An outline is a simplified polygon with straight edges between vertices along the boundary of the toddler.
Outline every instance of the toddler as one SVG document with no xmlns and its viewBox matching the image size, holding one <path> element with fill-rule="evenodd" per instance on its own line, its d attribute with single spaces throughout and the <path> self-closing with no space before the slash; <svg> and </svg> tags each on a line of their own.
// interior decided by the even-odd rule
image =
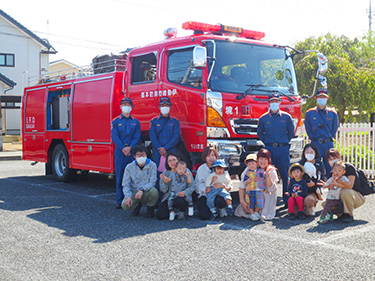
<svg viewBox="0 0 375 281">
<path fill-rule="evenodd" d="M 216 160 L 211 168 L 212 172 L 211 173 L 206 180 L 206 187 L 207 205 L 211 212 L 210 220 L 214 220 L 218 215 L 217 211 L 214 204 L 214 201 L 217 195 L 221 196 L 226 200 L 227 206 L 227 212 L 229 216 L 233 216 L 233 212 L 232 199 L 229 191 L 232 187 L 232 183 L 229 174 L 224 170 L 228 169 L 223 160 Z"/>
<path fill-rule="evenodd" d="M 265 191 L 264 178 L 264 170 L 260 168 L 257 168 L 257 156 L 254 154 L 249 154 L 246 158 L 246 164 L 249 170 L 246 174 L 244 178 L 244 182 L 246 185 L 246 194 L 245 199 L 249 206 L 250 219 L 255 220 L 260 220 L 260 213 L 264 206 L 264 196 L 263 192 Z"/>
<path fill-rule="evenodd" d="M 188 215 L 191 216 L 193 215 L 193 205 L 192 196 L 185 193 L 187 187 L 192 181 L 190 174 L 187 171 L 187 165 L 183 160 L 179 160 L 176 166 L 176 171 L 172 174 L 170 178 L 165 176 L 163 177 L 167 182 L 171 182 L 171 190 L 170 194 L 168 198 L 168 208 L 170 212 L 169 216 L 169 220 L 175 220 L 174 204 L 173 200 L 179 197 L 184 197 L 188 205 Z M 184 212 L 180 212 L 179 219 L 184 219 Z"/>
<path fill-rule="evenodd" d="M 294 212 L 294 205 L 298 206 L 298 218 L 303 219 L 305 218 L 304 210 L 304 206 L 303 202 L 308 190 L 307 180 L 303 177 L 305 172 L 303 167 L 300 163 L 296 163 L 290 166 L 289 172 L 290 180 L 288 187 L 288 192 L 284 193 L 289 196 L 290 196 L 288 200 L 288 206 L 289 218 L 293 220 L 296 218 Z"/>
<path fill-rule="evenodd" d="M 344 181 L 345 182 L 349 182 L 349 179 L 344 175 L 346 171 L 345 163 L 342 161 L 338 161 L 333 165 L 332 172 L 332 177 L 328 179 L 324 187 L 329 189 L 327 195 L 326 202 L 321 214 L 321 219 L 320 217 L 319 223 L 323 224 L 330 220 L 331 222 L 333 219 L 333 214 L 329 212 L 333 209 L 336 209 L 335 214 L 344 208 L 340 199 L 340 194 L 341 188 L 336 185 L 338 180 Z"/>
</svg>

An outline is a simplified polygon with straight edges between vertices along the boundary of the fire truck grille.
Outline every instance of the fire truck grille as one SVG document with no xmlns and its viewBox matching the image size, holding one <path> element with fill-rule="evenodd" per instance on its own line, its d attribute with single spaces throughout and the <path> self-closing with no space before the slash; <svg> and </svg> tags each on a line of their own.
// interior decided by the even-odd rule
<svg viewBox="0 0 375 281">
<path fill-rule="evenodd" d="M 256 137 L 257 133 L 258 119 L 248 119 L 236 118 L 232 118 L 234 119 L 230 119 L 230 123 L 233 130 L 236 134 L 240 134 L 255 135 Z"/>
</svg>

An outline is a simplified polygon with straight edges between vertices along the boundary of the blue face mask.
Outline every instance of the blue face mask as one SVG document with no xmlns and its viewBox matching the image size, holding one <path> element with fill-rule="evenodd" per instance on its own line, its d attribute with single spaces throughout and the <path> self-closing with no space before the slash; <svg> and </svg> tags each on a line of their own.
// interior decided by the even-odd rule
<svg viewBox="0 0 375 281">
<path fill-rule="evenodd" d="M 320 106 L 325 106 L 327 103 L 327 99 L 325 98 L 317 98 L 317 104 Z"/>
<path fill-rule="evenodd" d="M 270 103 L 270 105 L 269 106 L 271 111 L 275 112 L 279 111 L 279 103 Z"/>
</svg>

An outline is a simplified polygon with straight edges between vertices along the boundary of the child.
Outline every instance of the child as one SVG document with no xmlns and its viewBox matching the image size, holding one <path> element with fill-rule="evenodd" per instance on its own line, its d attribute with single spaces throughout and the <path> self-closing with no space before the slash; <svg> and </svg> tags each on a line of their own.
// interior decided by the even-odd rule
<svg viewBox="0 0 375 281">
<path fill-rule="evenodd" d="M 315 194 L 316 198 L 319 200 L 323 200 L 321 194 L 321 188 L 319 184 L 318 184 L 320 181 L 322 172 L 317 170 L 314 164 L 306 161 L 304 165 L 305 173 L 305 175 L 309 177 L 312 182 L 319 188 L 320 192 L 317 192 L 317 188 L 315 186 L 309 187 L 308 193 L 312 193 Z M 315 211 L 313 210 L 314 215 L 315 213 Z M 312 207 L 313 208 L 314 210 L 314 207 Z"/>
<path fill-rule="evenodd" d="M 213 170 L 206 180 L 206 187 L 207 205 L 211 212 L 210 220 L 214 220 L 218 215 L 214 203 L 214 201 L 217 195 L 221 196 L 225 199 L 228 206 L 227 212 L 229 216 L 233 216 L 233 212 L 232 199 L 229 191 L 232 187 L 232 183 L 229 174 L 225 170 L 227 167 L 223 160 L 216 160 L 211 168 Z"/>
<path fill-rule="evenodd" d="M 327 180 L 324 187 L 329 189 L 327 196 L 325 205 L 322 211 L 321 216 L 319 223 L 323 224 L 327 222 L 328 220 L 333 221 L 333 214 L 329 211 L 336 208 L 335 212 L 342 209 L 343 207 L 342 203 L 340 199 L 340 194 L 341 188 L 336 185 L 338 180 L 344 181 L 345 182 L 349 182 L 349 179 L 344 175 L 346 171 L 345 165 L 343 161 L 338 161 L 333 165 L 332 172 L 332 177 Z"/>
<path fill-rule="evenodd" d="M 175 220 L 175 214 L 173 206 L 174 203 L 173 200 L 178 197 L 184 197 L 188 204 L 188 215 L 191 216 L 193 215 L 193 205 L 192 196 L 185 193 L 187 187 L 192 181 L 190 174 L 187 171 L 187 165 L 183 160 L 179 160 L 176 166 L 176 172 L 173 173 L 170 178 L 165 176 L 163 177 L 167 182 L 171 182 L 171 190 L 170 194 L 168 198 L 168 207 L 170 212 L 169 216 L 169 220 Z M 180 212 L 178 219 L 184 219 L 185 217 L 184 212 Z"/>
<path fill-rule="evenodd" d="M 254 154 L 249 154 L 246 158 L 245 162 L 249 170 L 244 178 L 244 182 L 246 185 L 246 194 L 245 199 L 248 204 L 249 202 L 249 207 L 250 219 L 255 220 L 260 220 L 260 213 L 264 206 L 264 196 L 263 192 L 265 191 L 264 178 L 264 173 L 263 169 L 257 167 L 257 156 Z"/>
<path fill-rule="evenodd" d="M 298 219 L 305 219 L 304 208 L 304 197 L 306 196 L 308 189 L 307 181 L 303 177 L 305 172 L 303 167 L 300 163 L 295 163 L 289 168 L 289 172 L 290 180 L 288 187 L 288 192 L 284 193 L 289 196 L 288 203 L 289 219 L 295 220 L 294 207 L 296 204 L 298 207 Z"/>
</svg>

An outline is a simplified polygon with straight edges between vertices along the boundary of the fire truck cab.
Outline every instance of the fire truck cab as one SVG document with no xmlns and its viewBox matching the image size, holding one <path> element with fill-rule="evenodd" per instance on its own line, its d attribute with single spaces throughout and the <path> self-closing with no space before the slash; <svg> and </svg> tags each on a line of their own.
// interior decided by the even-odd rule
<svg viewBox="0 0 375 281">
<path fill-rule="evenodd" d="M 247 154 L 257 152 L 264 144 L 257 138 L 257 126 L 259 117 L 268 111 L 268 95 L 277 92 L 282 96 L 281 109 L 291 114 L 297 132 L 290 144 L 290 156 L 292 162 L 299 159 L 303 146 L 303 140 L 299 135 L 302 124 L 301 113 L 301 99 L 298 93 L 296 77 L 291 54 L 286 47 L 264 43 L 260 39 L 264 37 L 264 33 L 221 25 L 212 25 L 194 22 L 185 22 L 182 28 L 195 31 L 193 35 L 177 38 L 174 29 L 169 29 L 165 32 L 166 40 L 132 50 L 120 59 L 116 59 L 113 66 L 106 64 L 93 65 L 89 76 L 83 69 L 71 75 L 40 77 L 41 81 L 37 85 L 25 88 L 22 113 L 23 159 L 47 163 L 47 173 L 53 172 L 57 180 L 64 181 L 73 179 L 78 171 L 87 171 L 91 170 L 113 174 L 114 168 L 113 153 L 114 149 L 111 139 L 111 120 L 120 114 L 120 101 L 124 96 L 131 97 L 135 106 L 131 114 L 141 122 L 142 140 L 147 146 L 150 142 L 148 135 L 151 119 L 159 115 L 158 103 L 161 97 L 166 96 L 170 98 L 173 104 L 170 114 L 180 121 L 181 135 L 178 150 L 194 170 L 202 163 L 201 154 L 204 148 L 210 144 L 216 147 L 220 157 L 229 165 L 231 174 L 240 173 L 244 167 L 244 159 Z"/>
</svg>

